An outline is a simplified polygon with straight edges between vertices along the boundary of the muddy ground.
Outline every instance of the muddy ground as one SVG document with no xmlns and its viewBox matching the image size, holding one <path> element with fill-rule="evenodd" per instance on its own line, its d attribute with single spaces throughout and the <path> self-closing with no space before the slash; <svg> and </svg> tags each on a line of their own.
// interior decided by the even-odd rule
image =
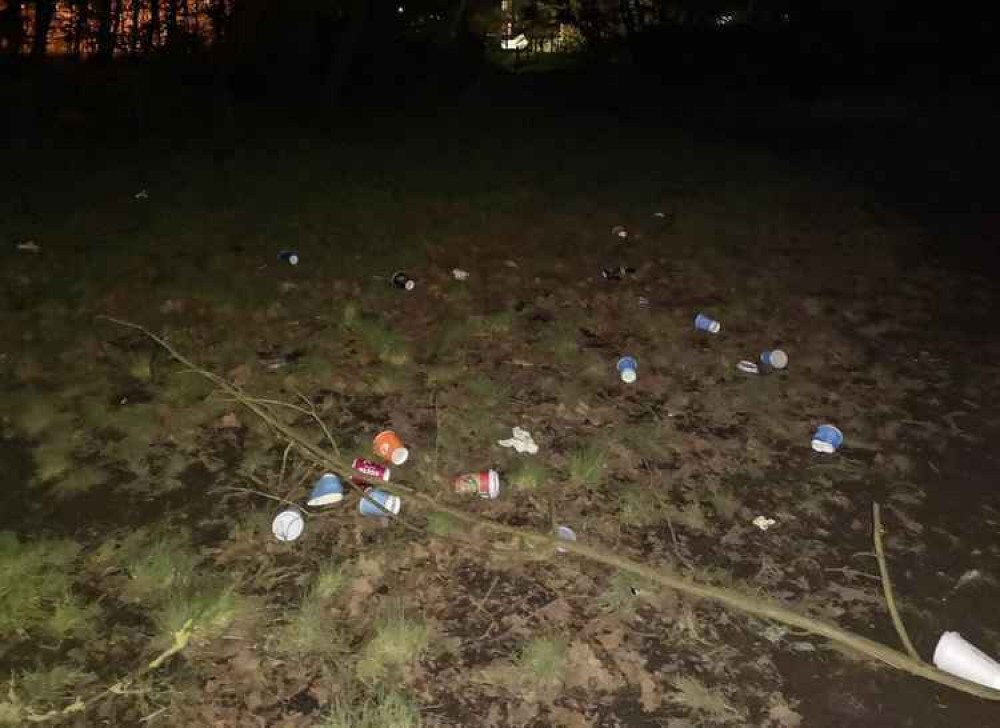
<svg viewBox="0 0 1000 728">
<path fill-rule="evenodd" d="M 724 133 L 683 123 L 685 114 L 625 115 L 616 107 L 535 101 L 506 87 L 468 106 L 312 128 L 261 129 L 248 121 L 232 141 L 188 128 L 165 139 L 93 139 L 79 128 L 8 150 L 18 171 L 4 195 L 0 231 L 0 530 L 0 665 L 5 676 L 0 722 L 21 726 L 30 715 L 89 700 L 65 725 L 256 726 L 913 726 L 990 725 L 998 707 L 845 653 L 812 636 L 664 591 L 584 560 L 474 533 L 404 497 L 401 524 L 359 516 L 356 497 L 309 515 L 302 538 L 282 544 L 269 531 L 282 499 L 303 503 L 319 471 L 254 416 L 136 332 L 96 318 L 103 314 L 142 324 L 207 369 L 263 398 L 298 405 L 277 410 L 325 448 L 331 446 L 307 410 L 321 418 L 344 456 L 369 456 L 372 436 L 391 426 L 413 453 L 392 478 L 485 518 L 533 530 L 568 524 L 583 543 L 770 600 L 896 646 L 873 555 L 871 504 L 882 505 L 886 550 L 904 620 L 925 660 L 943 630 L 957 630 L 988 652 L 997 653 L 997 499 L 995 289 L 969 244 L 891 194 L 900 187 L 864 183 L 873 160 L 790 153 L 816 130 L 818 107 L 809 107 L 797 137 Z M 501 497 L 485 502 L 449 492 L 454 474 L 487 468 L 502 472 Z M 788 369 L 768 376 L 744 375 L 735 365 L 773 347 L 789 353 Z M 180 654 L 95 701 L 95 695 L 166 651 L 186 625 L 193 631 Z M 836 423 L 847 440 L 834 456 L 811 451 L 810 435 L 822 423 Z M 517 425 L 533 433 L 539 454 L 521 455 L 497 445 Z M 621 383 L 614 362 L 627 353 L 640 361 L 637 383 Z M 723 323 L 717 336 L 695 331 L 692 319 L 702 310 Z M 418 281 L 410 293 L 389 285 L 397 269 Z M 621 282 L 601 277 L 612 265 L 636 268 Z M 297 267 L 277 260 L 285 248 L 299 252 Z"/>
</svg>

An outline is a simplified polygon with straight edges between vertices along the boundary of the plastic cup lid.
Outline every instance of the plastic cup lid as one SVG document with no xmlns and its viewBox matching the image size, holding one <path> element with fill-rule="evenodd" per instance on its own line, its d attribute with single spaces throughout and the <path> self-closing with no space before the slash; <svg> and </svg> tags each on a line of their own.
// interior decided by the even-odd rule
<svg viewBox="0 0 1000 728">
<path fill-rule="evenodd" d="M 281 512 L 275 517 L 272 523 L 272 533 L 278 540 L 285 541 L 293 541 L 299 538 L 302 534 L 304 530 L 304 521 L 300 513 L 297 511 L 289 509 Z"/>
</svg>

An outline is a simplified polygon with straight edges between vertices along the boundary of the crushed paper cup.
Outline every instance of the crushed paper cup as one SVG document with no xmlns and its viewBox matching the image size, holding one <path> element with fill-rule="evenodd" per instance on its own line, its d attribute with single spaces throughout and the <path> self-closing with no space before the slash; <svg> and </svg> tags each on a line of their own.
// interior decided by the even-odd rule
<svg viewBox="0 0 1000 728">
<path fill-rule="evenodd" d="M 577 541 L 577 537 L 574 531 L 567 526 L 562 525 L 557 528 L 556 533 L 557 538 L 561 540 L 574 542 Z M 557 546 L 556 551 L 560 553 L 567 553 L 566 549 Z"/>
<path fill-rule="evenodd" d="M 776 349 L 762 352 L 760 356 L 760 360 L 762 364 L 773 369 L 781 370 L 787 367 L 789 360 L 787 354 L 782 350 Z"/>
<path fill-rule="evenodd" d="M 761 515 L 754 518 L 752 524 L 764 532 L 777 523 L 775 520 Z"/>
<path fill-rule="evenodd" d="M 811 442 L 811 446 L 814 451 L 826 454 L 833 454 L 842 445 L 844 438 L 843 433 L 835 426 L 828 424 L 824 424 L 817 428 Z"/>
<path fill-rule="evenodd" d="M 376 518 L 384 518 L 390 515 L 397 515 L 401 507 L 401 498 L 386 491 L 370 488 L 365 490 L 366 498 L 362 498 L 359 504 L 359 511 L 361 515 Z M 378 508 L 379 504 L 383 508 Z"/>
<path fill-rule="evenodd" d="M 628 384 L 634 383 L 637 379 L 638 364 L 636 359 L 630 356 L 623 356 L 618 361 L 616 365 L 617 370 L 622 381 Z"/>
<path fill-rule="evenodd" d="M 513 437 L 505 440 L 498 440 L 497 442 L 500 446 L 508 448 L 514 448 L 519 454 L 536 454 L 539 449 L 528 430 L 515 426 L 512 430 Z"/>
<path fill-rule="evenodd" d="M 759 369 L 757 365 L 753 362 L 747 360 L 743 360 L 737 363 L 737 368 L 741 371 L 750 374 L 760 374 Z"/>
<path fill-rule="evenodd" d="M 1000 690 L 1000 664 L 967 641 L 957 632 L 944 632 L 937 643 L 932 660 L 935 666 L 943 671 L 981 685 Z"/>
<path fill-rule="evenodd" d="M 697 330 L 704 331 L 709 333 L 716 334 L 721 330 L 721 323 L 713 319 L 712 319 L 703 313 L 699 313 L 695 318 L 695 327 Z"/>
<path fill-rule="evenodd" d="M 458 268 L 456 268 L 451 271 L 453 276 L 456 280 L 463 281 L 468 280 L 469 276 L 470 276 L 469 272 Z"/>
</svg>

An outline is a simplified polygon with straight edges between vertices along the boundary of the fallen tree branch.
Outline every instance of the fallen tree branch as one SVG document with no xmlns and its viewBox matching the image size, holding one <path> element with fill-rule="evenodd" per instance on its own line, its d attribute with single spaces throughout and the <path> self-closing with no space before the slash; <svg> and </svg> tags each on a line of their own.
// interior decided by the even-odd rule
<svg viewBox="0 0 1000 728">
<path fill-rule="evenodd" d="M 391 484 L 378 482 L 381 489 L 400 492 L 436 511 L 449 515 L 473 529 L 483 529 L 541 547 L 561 549 L 612 568 L 632 573 L 660 586 L 675 590 L 693 597 L 705 599 L 742 613 L 782 623 L 830 641 L 842 647 L 900 670 L 961 692 L 992 701 L 1000 701 L 1000 690 L 995 690 L 954 676 L 896 649 L 815 618 L 809 617 L 757 596 L 751 596 L 732 589 L 699 583 L 687 577 L 657 570 L 635 561 L 579 542 L 559 540 L 555 534 L 544 534 L 495 522 L 439 503 L 431 497 L 397 482 Z M 200 373 L 264 420 L 287 441 L 296 443 L 303 457 L 311 459 L 319 466 L 346 473 L 352 471 L 349 463 L 311 443 L 309 439 L 256 403 L 237 386 L 214 374 L 195 365 L 164 340 L 140 325 L 104 316 L 99 318 L 143 333 L 164 348 L 179 362 Z M 372 479 L 362 476 L 368 482 L 375 483 Z"/>
<path fill-rule="evenodd" d="M 872 505 L 873 519 L 873 536 L 876 556 L 880 572 L 884 595 L 891 618 L 896 631 L 906 651 L 914 660 L 922 661 L 915 649 L 899 614 L 895 600 L 882 543 L 882 529 L 880 517 L 880 505 L 875 501 Z"/>
</svg>

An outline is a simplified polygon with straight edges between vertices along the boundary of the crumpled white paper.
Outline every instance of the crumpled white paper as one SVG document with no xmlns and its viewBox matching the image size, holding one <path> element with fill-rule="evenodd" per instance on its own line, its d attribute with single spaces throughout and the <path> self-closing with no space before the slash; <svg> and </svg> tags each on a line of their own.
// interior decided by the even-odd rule
<svg viewBox="0 0 1000 728">
<path fill-rule="evenodd" d="M 777 523 L 775 520 L 761 515 L 753 519 L 752 523 L 762 531 L 766 531 Z"/>
<path fill-rule="evenodd" d="M 469 272 L 459 268 L 455 268 L 452 272 L 453 275 L 456 280 L 463 281 L 467 280 L 469 277 Z"/>
<path fill-rule="evenodd" d="M 503 447 L 513 448 L 519 453 L 536 454 L 539 449 L 528 430 L 515 426 L 512 430 L 513 437 L 505 440 L 499 440 L 498 444 Z"/>
</svg>

